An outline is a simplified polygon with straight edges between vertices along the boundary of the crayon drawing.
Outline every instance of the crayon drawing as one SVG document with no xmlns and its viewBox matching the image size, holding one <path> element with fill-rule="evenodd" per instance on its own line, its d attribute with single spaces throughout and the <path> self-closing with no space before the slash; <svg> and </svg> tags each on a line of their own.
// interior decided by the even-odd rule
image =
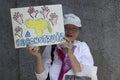
<svg viewBox="0 0 120 80">
<path fill-rule="evenodd" d="M 23 48 L 30 44 L 31 45 L 38 46 L 47 45 L 58 44 L 65 41 L 64 38 L 65 33 L 64 32 L 63 15 L 62 9 L 62 5 L 58 4 L 59 5 L 53 5 L 37 6 L 26 7 L 18 8 L 11 8 L 11 16 L 13 32 L 15 47 L 16 48 Z"/>
</svg>

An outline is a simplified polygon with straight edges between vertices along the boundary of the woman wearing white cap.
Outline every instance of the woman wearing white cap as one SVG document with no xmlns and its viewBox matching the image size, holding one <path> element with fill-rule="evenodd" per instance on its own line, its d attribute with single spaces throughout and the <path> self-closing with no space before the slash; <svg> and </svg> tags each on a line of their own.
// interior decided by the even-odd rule
<svg viewBox="0 0 120 80">
<path fill-rule="evenodd" d="M 94 64 L 93 59 L 88 46 L 85 42 L 82 42 L 75 39 L 78 37 L 78 36 L 82 26 L 81 27 L 81 23 L 80 18 L 73 14 L 67 14 L 63 16 L 65 17 L 64 18 L 65 30 L 66 42 L 62 44 L 56 45 L 54 52 L 54 57 L 53 61 L 51 59 L 51 46 L 46 46 L 46 47 L 42 55 L 40 54 L 39 49 L 38 47 L 27 47 L 31 54 L 35 57 L 36 61 L 36 74 L 37 80 L 46 80 L 49 73 L 49 76 L 50 80 L 65 80 L 65 75 L 75 75 L 79 76 L 82 71 L 82 66 L 86 65 L 91 66 L 95 65 Z M 53 63 L 51 65 L 51 60 Z"/>
</svg>

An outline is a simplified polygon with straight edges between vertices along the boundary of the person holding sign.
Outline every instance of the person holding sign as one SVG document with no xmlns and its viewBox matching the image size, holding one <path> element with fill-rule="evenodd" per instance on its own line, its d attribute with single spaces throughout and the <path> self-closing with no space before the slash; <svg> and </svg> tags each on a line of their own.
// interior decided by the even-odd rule
<svg viewBox="0 0 120 80">
<path fill-rule="evenodd" d="M 65 80 L 66 75 L 73 75 L 80 76 L 82 71 L 83 71 L 84 65 L 90 66 L 94 66 L 94 63 L 93 58 L 89 49 L 88 44 L 87 46 L 86 42 L 82 42 L 75 39 L 78 37 L 78 36 L 82 26 L 81 23 L 81 21 L 79 17 L 71 13 L 64 15 L 64 22 L 65 34 L 65 38 L 66 42 L 59 44 L 58 43 L 55 47 L 55 51 L 54 49 L 53 54 L 54 55 L 53 60 L 51 59 L 51 55 L 52 47 L 51 45 L 46 46 L 46 47 L 43 53 L 39 52 L 39 47 L 35 46 L 36 47 L 27 46 L 27 48 L 31 54 L 35 57 L 36 63 L 36 74 L 37 80 L 45 80 L 49 78 L 51 80 Z M 94 79 L 90 79 L 88 80 L 92 80 Z M 51 63 L 52 62 L 52 65 Z"/>
</svg>

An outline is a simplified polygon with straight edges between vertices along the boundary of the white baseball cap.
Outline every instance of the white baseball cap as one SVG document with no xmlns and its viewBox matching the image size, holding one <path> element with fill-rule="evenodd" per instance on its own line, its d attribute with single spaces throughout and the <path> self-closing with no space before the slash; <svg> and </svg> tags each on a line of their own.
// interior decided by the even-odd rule
<svg viewBox="0 0 120 80">
<path fill-rule="evenodd" d="M 64 17 L 64 24 L 72 24 L 78 27 L 82 27 L 80 18 L 74 14 L 70 13 L 69 14 L 65 14 Z"/>
</svg>

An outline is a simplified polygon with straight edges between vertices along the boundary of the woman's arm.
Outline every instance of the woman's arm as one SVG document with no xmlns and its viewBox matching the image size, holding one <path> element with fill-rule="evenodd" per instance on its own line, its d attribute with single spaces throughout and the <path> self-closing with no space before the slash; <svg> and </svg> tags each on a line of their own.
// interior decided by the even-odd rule
<svg viewBox="0 0 120 80">
<path fill-rule="evenodd" d="M 74 55 L 72 50 L 68 50 L 68 54 L 71 64 L 72 68 L 74 72 L 74 73 L 81 72 L 81 68 L 80 64 Z"/>
<path fill-rule="evenodd" d="M 36 72 L 37 74 L 41 74 L 44 70 L 44 66 L 43 66 L 41 54 L 39 52 L 40 56 L 35 56 L 36 62 Z"/>
<path fill-rule="evenodd" d="M 62 47 L 63 52 L 68 54 L 71 64 L 72 68 L 74 72 L 74 73 L 81 72 L 81 67 L 79 62 L 76 58 L 73 53 L 73 49 L 72 51 L 73 47 L 73 45 L 71 41 L 68 39 L 67 39 L 65 43 L 61 44 L 61 49 Z"/>
<path fill-rule="evenodd" d="M 39 51 L 39 47 L 35 46 L 36 47 L 31 46 L 27 46 L 28 51 L 29 49 L 30 54 L 34 56 L 36 61 L 36 73 L 40 74 L 44 71 L 44 67 L 42 61 L 41 53 Z"/>
</svg>

